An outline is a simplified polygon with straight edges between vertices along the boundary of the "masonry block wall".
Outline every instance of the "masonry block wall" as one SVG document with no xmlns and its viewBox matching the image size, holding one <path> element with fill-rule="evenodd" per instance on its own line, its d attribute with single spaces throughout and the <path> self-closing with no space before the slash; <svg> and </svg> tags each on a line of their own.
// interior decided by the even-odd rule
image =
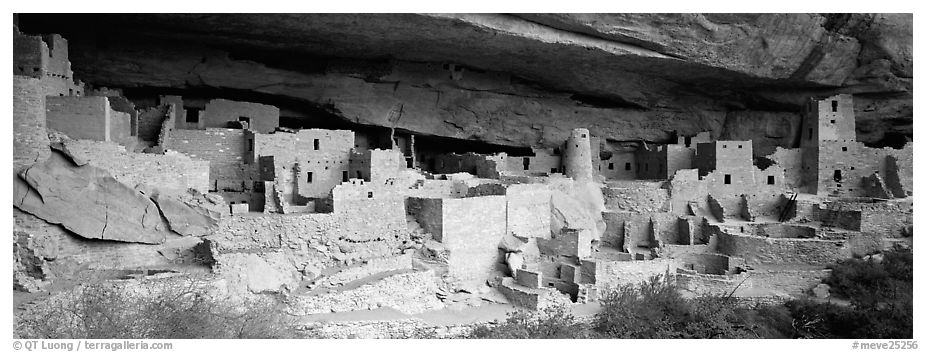
<svg viewBox="0 0 926 352">
<path fill-rule="evenodd" d="M 820 99 L 812 99 L 808 104 L 803 126 L 802 133 L 806 136 L 807 140 L 828 141 L 839 140 L 856 140 L 856 132 L 854 108 L 852 95 L 846 94 L 840 94 L 831 97 Z"/>
<path fill-rule="evenodd" d="M 678 135 L 677 140 L 675 144 L 682 146 L 686 148 L 697 149 L 697 144 L 704 143 L 708 143 L 712 141 L 711 136 L 709 131 L 703 131 L 693 135 L 688 136 L 682 135 Z"/>
<path fill-rule="evenodd" d="M 693 165 L 698 168 L 700 177 L 716 170 L 733 172 L 749 172 L 753 167 L 752 145 L 752 141 L 716 141 L 714 142 L 698 144 L 697 151 Z"/>
<path fill-rule="evenodd" d="M 801 148 L 787 149 L 777 147 L 775 152 L 767 157 L 782 169 L 782 178 L 779 183 L 786 189 L 797 189 L 805 184 L 803 178 L 805 174 L 803 160 L 803 151 Z"/>
<path fill-rule="evenodd" d="M 607 179 L 620 180 L 632 180 L 637 178 L 637 169 L 636 152 L 614 152 L 609 159 L 603 160 L 601 162 L 601 170 L 598 172 Z"/>
<path fill-rule="evenodd" d="M 163 125 L 164 121 L 168 119 L 168 111 L 170 106 L 166 104 L 142 110 L 138 115 L 137 122 L 137 135 L 139 139 L 151 142 L 157 142 Z"/>
<path fill-rule="evenodd" d="M 895 238 L 902 237 L 904 227 L 913 223 L 912 201 L 898 200 L 894 201 L 873 202 L 869 203 L 843 202 L 838 201 L 827 203 L 814 211 L 815 220 L 823 222 L 832 222 L 839 227 L 877 235 L 886 238 Z"/>
<path fill-rule="evenodd" d="M 635 154 L 635 158 L 636 174 L 636 179 L 666 179 L 674 175 L 677 170 L 682 169 L 691 169 L 696 150 L 680 145 L 669 144 L 671 145 L 661 145 L 638 149 Z M 624 168 L 629 168 L 625 163 Z"/>
<path fill-rule="evenodd" d="M 13 163 L 14 171 L 30 166 L 35 162 L 47 159 L 50 153 L 48 136 L 46 130 L 46 118 L 45 97 L 41 82 L 37 79 L 25 76 L 14 75 L 13 86 Z"/>
<path fill-rule="evenodd" d="M 682 169 L 689 169 L 693 168 L 693 160 L 695 156 L 695 149 L 682 146 L 682 145 L 671 145 L 666 145 L 666 178 L 670 177 L 675 174 L 676 171 Z"/>
<path fill-rule="evenodd" d="M 167 145 L 167 149 L 177 151 L 194 158 L 209 161 L 211 189 L 232 189 L 243 190 L 242 183 L 249 189 L 250 183 L 257 180 L 257 171 L 254 164 L 244 164 L 246 152 L 245 131 L 238 129 L 219 129 L 191 130 L 177 129 L 171 132 L 171 136 Z"/>
<path fill-rule="evenodd" d="M 367 149 L 369 150 L 352 151 L 349 164 L 349 175 L 353 178 L 361 178 L 367 181 L 379 184 L 384 184 L 389 180 L 396 180 L 400 171 L 405 169 L 405 163 L 404 156 L 399 150 L 383 149 Z"/>
<path fill-rule="evenodd" d="M 47 46 L 43 41 L 41 36 L 35 36 L 25 35 L 19 32 L 18 28 L 14 27 L 13 44 L 13 74 L 32 77 L 38 79 L 43 78 L 48 69 L 49 61 L 49 51 Z"/>
<path fill-rule="evenodd" d="M 369 183 L 354 179 L 350 182 L 343 183 L 332 190 L 333 210 L 334 214 L 341 216 L 343 233 L 357 240 L 367 240 L 377 238 L 392 231 L 402 231 L 407 230 L 405 203 L 404 198 L 396 187 Z"/>
<path fill-rule="evenodd" d="M 408 189 L 403 190 L 407 197 L 426 198 L 461 198 L 465 196 L 465 194 L 461 194 L 461 189 L 455 185 L 458 182 L 451 180 L 437 180 L 425 179 L 423 180 L 419 180 Z"/>
<path fill-rule="evenodd" d="M 146 185 L 161 189 L 179 190 L 183 191 L 191 188 L 203 193 L 209 192 L 209 162 L 192 158 L 176 152 L 170 152 L 163 154 L 133 153 L 123 146 L 110 142 L 103 142 L 84 140 L 77 140 L 66 143 L 68 150 L 76 156 L 89 160 L 89 164 L 110 171 L 115 179 L 132 187 L 139 185 Z"/>
<path fill-rule="evenodd" d="M 137 139 L 132 132 L 132 120 L 130 114 L 113 110 L 109 110 L 110 116 L 110 136 L 111 140 L 121 145 L 129 147 L 133 147 L 137 141 Z"/>
<path fill-rule="evenodd" d="M 715 232 L 717 240 L 717 251 L 726 255 L 745 258 L 747 264 L 792 264 L 825 265 L 830 264 L 842 259 L 850 258 L 852 254 L 850 248 L 845 245 L 845 240 L 802 239 L 796 238 L 774 238 L 727 233 L 722 231 Z"/>
<path fill-rule="evenodd" d="M 279 132 L 270 134 L 249 134 L 250 142 L 246 142 L 249 149 L 246 159 L 253 160 L 262 156 L 274 156 L 274 163 L 298 171 L 291 180 L 296 185 L 288 185 L 285 187 L 297 189 L 300 196 L 307 198 L 318 198 L 327 197 L 332 188 L 354 176 L 348 174 L 350 157 L 350 152 L 354 144 L 354 132 L 346 130 L 307 129 L 292 133 Z"/>
<path fill-rule="evenodd" d="M 333 188 L 345 181 L 349 180 L 348 163 L 339 156 L 331 154 L 320 154 L 309 158 L 304 158 L 296 162 L 295 167 L 290 168 L 294 173 L 293 181 L 296 182 L 295 187 L 301 197 L 308 198 L 323 198 L 328 196 Z"/>
<path fill-rule="evenodd" d="M 505 153 L 501 153 L 492 155 L 485 155 L 473 153 L 459 154 L 451 153 L 434 156 L 433 161 L 433 169 L 434 173 L 443 174 L 449 174 L 463 172 L 469 173 L 482 178 L 499 178 L 499 173 L 508 170 L 509 166 L 508 164 L 510 159 Z M 520 160 L 520 156 L 515 158 Z M 521 167 L 519 163 L 518 167 Z"/>
<path fill-rule="evenodd" d="M 861 180 L 877 171 L 882 177 L 896 172 L 888 167 L 887 157 L 890 156 L 903 161 L 897 165 L 901 183 L 909 186 L 912 192 L 912 173 L 910 158 L 912 147 L 897 150 L 890 148 L 870 148 L 859 142 L 848 140 L 823 141 L 812 150 L 805 150 L 805 163 L 816 161 L 817 168 L 810 164 L 805 164 L 805 170 L 811 191 L 816 193 L 829 195 L 836 194 L 847 196 L 865 196 L 866 193 Z"/>
<path fill-rule="evenodd" d="M 281 157 L 287 157 L 294 160 L 300 157 L 312 157 L 327 154 L 336 154 L 346 163 L 349 159 L 350 152 L 354 145 L 354 131 L 344 130 L 305 129 L 294 133 L 280 132 L 269 134 L 258 133 L 254 135 L 254 147 L 253 152 L 254 156 L 266 156 L 271 155 Z"/>
<path fill-rule="evenodd" d="M 622 285 L 629 284 L 635 285 L 647 280 L 654 275 L 674 275 L 679 265 L 675 259 L 659 258 L 658 259 L 648 260 L 618 261 L 606 261 L 590 259 L 580 261 L 582 274 L 582 283 L 594 283 L 600 292 L 606 292 L 607 290 L 614 289 Z"/>
<path fill-rule="evenodd" d="M 668 189 L 660 187 L 662 182 L 651 183 L 637 182 L 624 184 L 612 185 L 603 188 L 602 191 L 605 201 L 605 206 L 610 210 L 632 212 L 668 212 L 670 209 L 669 194 Z"/>
<path fill-rule="evenodd" d="M 206 104 L 203 114 L 203 126 L 207 128 L 228 128 L 230 122 L 235 122 L 244 121 L 248 122 L 248 129 L 261 133 L 269 133 L 274 131 L 279 125 L 279 109 L 274 106 L 256 103 L 232 101 L 223 99 L 215 99 Z"/>
<path fill-rule="evenodd" d="M 713 197 L 730 215 L 737 215 L 742 214 L 742 194 L 753 194 L 755 182 L 752 174 L 730 174 L 720 171 L 712 172 L 702 178 L 696 177 L 697 170 L 682 170 L 670 181 L 671 193 L 671 208 L 674 213 L 681 215 L 690 215 L 689 204 L 708 210 L 707 202 L 709 196 Z"/>
<path fill-rule="evenodd" d="M 276 156 L 261 156 L 258 161 L 258 170 L 261 180 L 272 182 L 273 187 L 269 189 L 265 188 L 264 192 L 270 194 L 274 201 L 273 203 L 279 205 L 279 209 L 276 210 L 283 213 L 289 213 L 293 212 L 295 207 L 300 207 L 308 205 L 308 200 L 299 194 L 299 184 L 297 180 L 299 169 L 295 166 L 298 165 L 288 161 L 278 162 Z M 330 189 L 326 191 L 330 193 Z"/>
<path fill-rule="evenodd" d="M 40 79 L 46 96 L 78 96 L 83 95 L 84 88 L 82 83 L 74 82 L 68 59 L 67 41 L 57 34 L 53 34 L 42 36 L 35 36 L 25 35 L 19 32 L 18 28 L 14 26 L 14 52 L 13 67 L 14 75 L 22 75 Z"/>
<path fill-rule="evenodd" d="M 487 196 L 470 198 L 448 199 L 442 199 L 442 232 L 441 241 L 450 252 L 448 274 L 461 282 L 476 283 L 480 284 L 485 281 L 498 263 L 502 263 L 497 247 L 506 231 L 506 196 Z"/>
<path fill-rule="evenodd" d="M 88 139 L 102 141 L 110 141 L 107 131 L 111 127 L 106 107 L 108 103 L 105 97 L 47 97 L 46 101 L 47 113 L 47 127 L 62 132 L 75 139 Z"/>
<path fill-rule="evenodd" d="M 443 234 L 442 224 L 443 220 L 443 213 L 442 206 L 443 200 L 439 198 L 422 198 L 410 197 L 406 199 L 406 207 L 408 214 L 414 217 L 418 223 L 426 232 L 431 234 L 435 241 L 441 242 Z"/>
<path fill-rule="evenodd" d="M 637 179 L 666 179 L 668 174 L 667 171 L 667 149 L 665 145 L 659 145 L 655 146 L 646 146 L 637 150 L 635 154 L 635 158 L 637 162 Z"/>
<path fill-rule="evenodd" d="M 86 139 L 102 141 L 113 141 L 124 144 L 131 139 L 129 115 L 110 109 L 108 97 L 59 97 L 51 96 L 46 98 L 46 111 L 47 127 L 62 132 L 75 139 Z"/>
<path fill-rule="evenodd" d="M 562 156 L 555 153 L 551 153 L 542 149 L 533 149 L 534 156 L 506 156 L 504 164 L 504 171 L 515 174 L 542 174 L 559 173 L 563 171 Z"/>
</svg>

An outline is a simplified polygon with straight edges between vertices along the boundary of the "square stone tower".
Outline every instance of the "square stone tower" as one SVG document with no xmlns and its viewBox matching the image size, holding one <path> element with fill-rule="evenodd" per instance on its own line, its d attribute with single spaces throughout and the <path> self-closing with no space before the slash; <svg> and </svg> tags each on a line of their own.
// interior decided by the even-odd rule
<svg viewBox="0 0 926 352">
<path fill-rule="evenodd" d="M 852 177 L 854 154 L 858 146 L 855 129 L 855 118 L 852 95 L 847 94 L 841 94 L 821 99 L 811 99 L 804 112 L 804 118 L 801 134 L 801 145 L 803 156 L 803 172 L 807 192 L 817 194 L 840 194 L 850 193 L 844 185 L 852 184 Z"/>
</svg>

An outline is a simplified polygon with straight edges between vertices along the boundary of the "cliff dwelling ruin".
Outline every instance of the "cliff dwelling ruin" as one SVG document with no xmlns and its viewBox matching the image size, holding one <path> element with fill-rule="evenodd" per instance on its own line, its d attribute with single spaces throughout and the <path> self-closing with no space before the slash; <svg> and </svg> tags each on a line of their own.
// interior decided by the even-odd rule
<svg viewBox="0 0 926 352">
<path fill-rule="evenodd" d="M 663 77 L 685 71 L 664 48 L 617 54 L 587 43 L 589 63 L 611 54 L 625 72 L 601 63 L 616 88 L 581 74 L 552 72 L 546 77 L 529 62 L 522 69 L 498 56 L 487 58 L 434 46 L 434 55 L 417 53 L 380 60 L 382 47 L 360 42 L 311 54 L 302 68 L 269 44 L 251 43 L 236 50 L 231 26 L 199 38 L 196 29 L 224 18 L 248 24 L 275 22 L 259 15 L 201 16 L 198 23 L 163 31 L 190 18 L 185 15 L 135 15 L 120 19 L 127 29 L 114 34 L 89 24 L 79 30 L 63 28 L 96 15 L 18 15 L 13 30 L 14 291 L 28 302 L 43 294 L 62 294 L 84 281 L 171 277 L 206 273 L 220 289 L 233 295 L 282 297 L 287 313 L 313 324 L 345 312 L 388 310 L 397 321 L 425 319 L 435 312 L 499 306 L 536 310 L 552 304 L 593 305 L 603 291 L 666 274 L 689 294 L 728 293 L 745 299 L 772 300 L 812 295 L 833 262 L 900 246 L 912 247 L 913 146 L 911 101 L 897 93 L 872 94 L 850 88 L 842 62 L 822 63 L 788 79 L 766 72 L 744 71 L 718 78 L 692 67 L 712 85 L 703 94 L 680 88 L 688 83 Z M 496 23 L 496 16 L 395 15 L 415 23 Z M 334 16 L 301 29 L 313 35 L 338 35 L 325 27 L 352 19 Z M 519 46 L 527 54 L 535 44 L 508 32 L 501 45 Z M 888 104 L 901 104 L 909 116 L 879 118 Z M 517 25 L 540 27 L 563 18 L 542 16 Z M 844 75 L 838 82 L 813 77 L 823 69 Z M 297 41 L 273 28 L 255 34 Z M 457 39 L 473 46 L 481 34 L 477 30 Z M 795 84 L 795 94 L 783 94 L 785 84 Z M 641 77 L 655 77 L 645 89 Z"/>
</svg>

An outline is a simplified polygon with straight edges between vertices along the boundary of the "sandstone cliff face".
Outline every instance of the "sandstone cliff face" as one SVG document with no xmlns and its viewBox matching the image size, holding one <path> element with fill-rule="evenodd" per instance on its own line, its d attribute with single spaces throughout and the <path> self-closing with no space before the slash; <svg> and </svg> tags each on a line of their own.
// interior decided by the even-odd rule
<svg viewBox="0 0 926 352">
<path fill-rule="evenodd" d="M 77 77 L 97 85 L 163 91 L 173 89 L 205 89 L 216 96 L 232 92 L 258 100 L 277 99 L 325 112 L 324 116 L 304 113 L 296 117 L 309 121 L 336 118 L 359 124 L 400 128 L 413 133 L 482 141 L 499 145 L 553 147 L 574 127 L 586 127 L 614 147 L 627 140 L 668 141 L 675 130 L 686 135 L 709 129 L 714 137 L 753 138 L 763 153 L 777 146 L 794 147 L 797 130 L 791 127 L 809 96 L 842 93 L 855 93 L 860 140 L 874 144 L 902 144 L 904 137 L 912 137 L 912 15 L 723 14 L 267 14 L 164 14 L 160 15 L 21 15 L 19 24 L 25 32 L 59 32 L 69 39 L 71 60 Z"/>
</svg>

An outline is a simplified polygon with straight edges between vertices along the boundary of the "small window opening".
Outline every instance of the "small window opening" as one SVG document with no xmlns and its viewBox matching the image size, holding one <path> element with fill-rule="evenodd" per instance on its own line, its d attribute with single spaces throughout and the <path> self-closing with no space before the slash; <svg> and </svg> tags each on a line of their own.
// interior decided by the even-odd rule
<svg viewBox="0 0 926 352">
<path fill-rule="evenodd" d="M 846 152 L 847 151 L 847 147 L 843 146 L 842 149 L 843 152 Z"/>
<path fill-rule="evenodd" d="M 831 103 L 832 112 L 837 112 L 838 108 L 838 101 L 833 100 Z"/>
<path fill-rule="evenodd" d="M 369 197 L 367 198 L 373 198 L 373 192 L 368 192 L 367 196 Z"/>
<path fill-rule="evenodd" d="M 557 169 L 555 168 L 551 168 L 550 174 L 551 173 L 556 173 L 557 171 Z"/>
<path fill-rule="evenodd" d="M 608 168 L 609 170 L 613 170 L 614 168 L 614 163 L 609 163 Z"/>
<path fill-rule="evenodd" d="M 529 170 L 530 163 L 530 159 L 528 157 L 524 157 L 522 161 L 524 171 L 525 170 Z"/>
<path fill-rule="evenodd" d="M 319 139 L 314 139 L 313 144 L 314 151 L 315 150 L 319 150 L 320 144 L 320 143 Z"/>
<path fill-rule="evenodd" d="M 199 109 L 191 108 L 187 108 L 186 111 L 185 121 L 188 123 L 198 123 L 199 121 Z"/>
<path fill-rule="evenodd" d="M 771 175 L 767 177 L 767 181 L 768 185 L 774 185 L 775 183 L 775 177 Z"/>
<path fill-rule="evenodd" d="M 313 181 L 313 172 L 307 172 L 307 183 L 312 183 Z"/>
<path fill-rule="evenodd" d="M 581 134 L 581 138 L 586 138 L 587 137 L 586 134 Z"/>
<path fill-rule="evenodd" d="M 631 163 L 627 162 L 629 163 L 625 163 L 625 170 L 627 171 L 631 170 Z"/>
<path fill-rule="evenodd" d="M 724 177 L 724 184 L 731 184 L 731 175 L 727 174 L 725 174 Z"/>
<path fill-rule="evenodd" d="M 738 148 L 741 149 L 744 147 L 742 145 L 738 145 Z"/>
<path fill-rule="evenodd" d="M 832 119 L 834 120 L 830 120 L 831 125 L 832 124 L 835 124 L 836 122 L 836 120 Z"/>
<path fill-rule="evenodd" d="M 840 182 L 842 181 L 842 177 L 841 170 L 834 170 L 834 181 L 836 182 Z"/>
</svg>

